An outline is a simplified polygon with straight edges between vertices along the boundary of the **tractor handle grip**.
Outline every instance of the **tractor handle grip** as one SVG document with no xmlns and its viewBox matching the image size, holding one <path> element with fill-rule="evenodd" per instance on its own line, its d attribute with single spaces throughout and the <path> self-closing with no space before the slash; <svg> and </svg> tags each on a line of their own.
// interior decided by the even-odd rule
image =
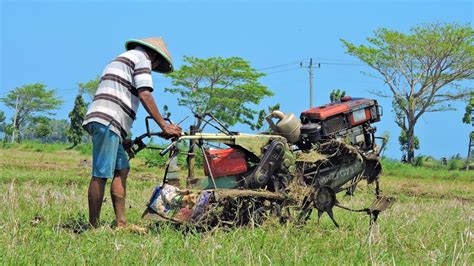
<svg viewBox="0 0 474 266">
<path fill-rule="evenodd" d="M 147 116 L 145 119 L 146 127 L 146 131 L 147 133 L 145 134 L 149 137 L 151 136 L 150 132 L 149 119 L 153 119 L 151 116 Z"/>
<path fill-rule="evenodd" d="M 146 133 L 147 137 L 150 137 L 151 135 L 150 127 L 149 122 L 150 119 L 154 119 L 153 118 L 152 116 L 148 116 L 145 118 L 146 128 Z M 174 124 L 172 120 L 168 117 L 167 117 L 163 118 L 163 119 L 171 124 Z"/>
</svg>

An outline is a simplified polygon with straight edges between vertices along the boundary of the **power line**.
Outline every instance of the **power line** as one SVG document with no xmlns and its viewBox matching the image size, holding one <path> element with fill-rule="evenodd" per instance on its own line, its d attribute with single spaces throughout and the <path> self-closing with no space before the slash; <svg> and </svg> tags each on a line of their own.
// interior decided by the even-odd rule
<svg viewBox="0 0 474 266">
<path fill-rule="evenodd" d="M 267 67 L 258 69 L 255 70 L 259 71 L 273 69 L 282 67 L 292 65 L 299 63 L 295 61 L 296 62 L 294 62 L 283 64 Z"/>
<path fill-rule="evenodd" d="M 256 69 L 258 71 L 267 70 L 271 69 L 278 68 L 291 65 L 298 64 L 302 61 L 306 61 L 310 59 L 308 58 L 305 58 L 298 60 L 287 63 L 284 63 L 267 67 Z"/>
<path fill-rule="evenodd" d="M 335 59 L 325 58 L 315 57 L 313 58 L 319 61 L 330 61 L 328 62 L 319 62 L 320 64 L 329 65 L 363 65 L 363 62 L 359 61 L 351 60 Z M 286 63 L 279 64 L 267 67 L 259 68 L 255 70 L 259 71 L 266 70 L 284 67 L 289 66 L 300 63 L 301 62 L 305 62 L 310 60 L 310 58 L 304 58 L 299 60 Z"/>
<path fill-rule="evenodd" d="M 320 66 L 322 65 L 331 66 L 363 66 L 364 64 L 359 62 L 357 63 L 347 63 L 329 62 L 320 62 L 316 63 Z M 298 63 L 302 63 L 305 61 L 300 61 L 302 62 L 296 62 L 284 64 L 277 65 L 269 67 L 258 69 L 257 68 L 258 71 L 267 69 L 266 70 L 284 67 L 287 66 L 295 65 Z M 267 75 L 276 73 L 285 72 L 297 69 L 300 67 L 295 67 L 293 68 L 285 69 L 266 73 Z"/>
<path fill-rule="evenodd" d="M 300 69 L 299 65 L 298 67 L 295 67 L 287 69 L 275 71 L 266 73 L 266 75 L 270 75 L 272 74 L 285 72 L 294 70 L 299 69 Z"/>
<path fill-rule="evenodd" d="M 349 66 L 356 66 L 365 65 L 361 63 L 338 63 L 326 62 L 322 62 L 318 64 L 325 65 L 334 65 Z"/>
<path fill-rule="evenodd" d="M 336 59 L 323 58 L 317 57 L 312 57 L 315 59 L 325 61 L 343 62 L 352 63 L 361 63 L 361 61 L 350 60 Z"/>
</svg>

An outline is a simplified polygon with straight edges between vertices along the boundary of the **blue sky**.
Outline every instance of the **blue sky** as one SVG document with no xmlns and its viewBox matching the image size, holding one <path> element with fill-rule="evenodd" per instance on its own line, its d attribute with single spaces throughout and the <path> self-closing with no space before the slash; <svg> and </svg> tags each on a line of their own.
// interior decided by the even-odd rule
<svg viewBox="0 0 474 266">
<path fill-rule="evenodd" d="M 173 1 L 2 1 L 0 7 L 0 38 L 0 95 L 4 95 L 11 89 L 29 83 L 42 82 L 52 89 L 56 89 L 59 95 L 65 102 L 57 113 L 56 118 L 67 118 L 67 114 L 72 108 L 74 98 L 77 93 L 77 83 L 89 80 L 101 73 L 105 65 L 123 50 L 126 39 L 153 36 L 163 36 L 167 42 L 177 69 L 181 65 L 183 56 L 209 57 L 214 56 L 240 56 L 251 62 L 253 67 L 269 74 L 260 81 L 275 92 L 275 96 L 264 100 L 259 108 L 278 102 L 282 103 L 282 111 L 298 113 L 308 108 L 308 72 L 304 69 L 298 68 L 300 60 L 306 62 L 311 57 L 315 63 L 322 63 L 320 68 L 314 70 L 314 103 L 319 105 L 327 102 L 329 93 L 333 88 L 342 88 L 352 96 L 375 97 L 369 91 L 385 88 L 380 81 L 360 72 L 375 73 L 363 64 L 357 63 L 357 59 L 345 54 L 340 38 L 360 44 L 377 28 L 384 27 L 406 32 L 413 26 L 421 23 L 442 22 L 473 23 L 474 1 Z M 454 103 L 458 111 L 424 115 L 417 126 L 416 133 L 421 141 L 420 153 L 441 157 L 460 153 L 465 157 L 467 150 L 468 134 L 473 127 L 460 123 L 465 103 Z M 390 132 L 391 140 L 386 156 L 400 158 L 397 140 L 400 131 L 393 121 L 390 100 L 378 98 L 385 111 L 383 119 L 377 125 L 379 134 L 385 131 Z M 188 114 L 186 108 L 177 106 L 175 96 L 163 92 L 163 88 L 170 85 L 169 79 L 154 73 L 155 97 L 159 105 L 168 104 L 175 120 L 179 120 Z M 141 107 L 138 120 L 134 125 L 133 134 L 143 133 L 145 112 Z M 5 111 L 9 118 L 13 112 L 0 105 L 0 109 Z M 236 130 L 249 130 L 244 126 L 236 126 Z M 183 125 L 188 126 L 192 119 L 188 119 Z"/>
</svg>

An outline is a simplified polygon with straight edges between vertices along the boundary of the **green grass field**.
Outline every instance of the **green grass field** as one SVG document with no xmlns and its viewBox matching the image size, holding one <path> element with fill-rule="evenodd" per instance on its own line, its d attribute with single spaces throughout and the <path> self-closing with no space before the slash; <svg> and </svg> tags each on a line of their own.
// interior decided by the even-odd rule
<svg viewBox="0 0 474 266">
<path fill-rule="evenodd" d="M 87 209 L 87 190 L 90 168 L 86 160 L 90 157 L 82 149 L 66 150 L 66 145 L 16 145 L 0 148 L 0 264 L 97 264 L 101 263 L 138 264 L 277 264 L 457 264 L 474 265 L 474 172 L 453 171 L 418 168 L 391 162 L 386 162 L 381 184 L 384 194 L 396 196 L 397 202 L 394 207 L 380 216 L 378 225 L 369 230 L 367 216 L 335 209 L 335 215 L 342 228 L 336 229 L 328 218 L 324 217 L 319 228 L 314 218 L 304 227 L 269 222 L 258 228 L 238 228 L 230 230 L 219 229 L 204 233 L 180 231 L 168 226 L 151 227 L 145 235 L 111 229 L 114 217 L 110 196 L 106 197 L 101 217 L 103 225 L 99 229 L 87 230 L 79 235 L 73 231 L 86 221 Z M 146 168 L 141 160 L 134 160 L 129 178 L 127 201 L 129 222 L 148 227 L 149 223 L 139 218 L 154 186 L 161 180 L 162 168 Z M 350 207 L 362 207 L 373 199 L 367 194 L 369 189 L 363 182 L 354 198 L 339 196 L 339 200 Z"/>
</svg>

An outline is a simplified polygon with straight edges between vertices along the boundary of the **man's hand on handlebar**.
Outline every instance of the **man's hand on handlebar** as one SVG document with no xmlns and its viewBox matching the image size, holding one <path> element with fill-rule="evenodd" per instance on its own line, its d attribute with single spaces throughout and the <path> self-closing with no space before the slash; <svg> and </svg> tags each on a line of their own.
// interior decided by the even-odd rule
<svg viewBox="0 0 474 266">
<path fill-rule="evenodd" d="M 182 134 L 182 130 L 180 126 L 173 124 L 166 124 L 162 129 L 162 133 L 159 135 L 162 137 L 168 139 L 175 137 L 180 137 Z"/>
</svg>

